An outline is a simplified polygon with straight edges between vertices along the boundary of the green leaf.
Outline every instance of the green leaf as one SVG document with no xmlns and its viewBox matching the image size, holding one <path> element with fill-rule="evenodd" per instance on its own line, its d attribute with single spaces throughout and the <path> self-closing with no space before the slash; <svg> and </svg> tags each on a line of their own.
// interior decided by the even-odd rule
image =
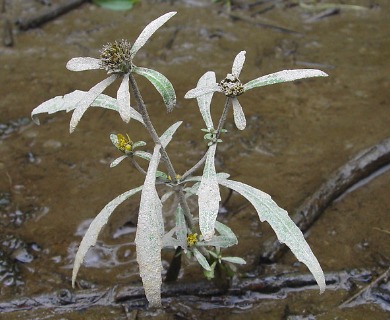
<svg viewBox="0 0 390 320">
<path fill-rule="evenodd" d="M 162 279 L 161 275 L 162 269 L 161 257 L 162 239 L 164 232 L 162 213 L 162 205 L 156 190 L 155 183 L 156 170 L 160 159 L 160 145 L 156 145 L 152 157 L 150 161 L 141 196 L 136 235 L 135 240 L 137 255 L 137 260 L 146 296 L 151 307 L 161 307 L 161 289 Z"/>
<path fill-rule="evenodd" d="M 169 113 L 172 111 L 176 103 L 176 97 L 174 89 L 170 81 L 163 75 L 155 70 L 139 67 L 134 66 L 132 70 L 137 74 L 143 76 L 149 80 L 161 95 L 165 104 Z"/>
<path fill-rule="evenodd" d="M 210 112 L 210 108 L 211 102 L 213 95 L 214 92 L 211 92 L 204 95 L 197 97 L 197 100 L 200 111 L 207 128 L 212 128 L 214 127 Z M 197 84 L 197 87 L 207 87 L 216 83 L 216 77 L 214 72 L 210 71 L 204 74 L 199 80 Z"/>
<path fill-rule="evenodd" d="M 221 260 L 232 263 L 237 264 L 246 264 L 246 261 L 243 259 L 239 257 L 222 257 Z"/>
<path fill-rule="evenodd" d="M 244 92 L 257 87 L 292 81 L 305 78 L 318 77 L 322 77 L 329 76 L 325 72 L 315 69 L 298 69 L 294 70 L 285 70 L 274 73 L 254 79 L 254 80 L 250 81 L 244 85 Z"/>
<path fill-rule="evenodd" d="M 212 239 L 214 232 L 215 223 L 217 216 L 219 208 L 219 201 L 221 200 L 217 178 L 214 160 L 215 162 L 216 143 L 208 148 L 202 179 L 198 191 L 199 219 L 199 227 L 204 239 L 206 242 Z"/>
<path fill-rule="evenodd" d="M 103 8 L 113 10 L 119 10 L 117 11 L 126 10 L 130 10 L 137 1 L 138 0 L 93 0 L 92 2 L 97 5 Z"/>
<path fill-rule="evenodd" d="M 215 222 L 215 229 L 218 231 L 219 235 L 217 236 L 214 235 L 212 239 L 206 242 L 198 242 L 197 246 L 214 246 L 224 248 L 230 247 L 237 244 L 238 242 L 237 238 L 233 231 L 227 226 L 220 222 L 216 221 Z"/>
<path fill-rule="evenodd" d="M 99 234 L 102 229 L 107 222 L 110 216 L 117 206 L 136 193 L 142 190 L 142 186 L 130 190 L 120 195 L 107 204 L 95 218 L 90 225 L 88 229 L 81 242 L 75 257 L 72 274 L 72 286 L 74 287 L 78 271 L 83 261 L 86 254 L 90 247 L 95 245 Z"/>
<path fill-rule="evenodd" d="M 288 246 L 299 261 L 303 262 L 309 269 L 318 283 L 321 294 L 325 289 L 326 285 L 324 275 L 320 265 L 309 246 L 300 230 L 295 224 L 286 211 L 278 206 L 271 198 L 269 195 L 257 189 L 243 183 L 230 180 L 226 180 L 220 179 L 219 183 L 224 186 L 229 188 L 239 193 L 247 199 L 255 208 L 261 221 L 267 221 L 272 227 L 280 241 Z"/>
<path fill-rule="evenodd" d="M 194 254 L 195 257 L 199 263 L 202 267 L 204 269 L 207 271 L 211 271 L 211 268 L 206 258 L 202 255 L 198 249 L 194 248 L 192 250 Z"/>
<path fill-rule="evenodd" d="M 171 140 L 174 134 L 178 128 L 182 123 L 182 121 L 178 121 L 172 125 L 161 135 L 160 140 L 161 144 L 165 149 Z"/>
<path fill-rule="evenodd" d="M 133 58 L 138 51 L 148 40 L 154 33 L 156 31 L 164 24 L 173 16 L 177 13 L 175 12 L 170 12 L 163 15 L 149 23 L 143 30 L 136 40 L 135 41 L 131 49 L 131 57 Z"/>
</svg>

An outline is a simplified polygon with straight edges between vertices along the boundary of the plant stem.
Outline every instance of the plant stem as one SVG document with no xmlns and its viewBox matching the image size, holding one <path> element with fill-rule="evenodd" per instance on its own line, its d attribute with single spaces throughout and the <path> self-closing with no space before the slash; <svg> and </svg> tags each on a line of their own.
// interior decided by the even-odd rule
<svg viewBox="0 0 390 320">
<path fill-rule="evenodd" d="M 227 97 L 225 103 L 223 111 L 220 119 L 219 122 L 217 129 L 217 134 L 216 139 L 218 139 L 219 138 L 221 134 L 221 130 L 223 129 L 224 124 L 226 120 L 228 111 L 231 105 L 231 98 Z"/>
<path fill-rule="evenodd" d="M 218 125 L 216 137 L 216 140 L 220 137 L 221 131 L 226 120 L 227 116 L 231 103 L 231 99 L 228 97 L 225 102 L 224 108 Z M 207 151 L 200 160 L 190 169 L 185 172 L 182 176 L 182 180 L 186 180 L 184 179 L 191 175 L 202 166 L 205 161 L 207 157 Z"/>
<path fill-rule="evenodd" d="M 168 173 L 171 178 L 173 183 L 177 183 L 176 173 L 173 166 L 168 154 L 165 149 L 162 145 L 159 137 L 151 121 L 144 102 L 141 95 L 136 82 L 132 74 L 130 72 L 129 79 L 130 85 L 136 100 L 138 107 L 139 111 L 141 114 L 146 127 L 148 130 L 155 144 L 160 144 L 161 146 L 160 151 L 162 160 L 166 164 Z M 192 230 L 194 226 L 193 219 L 188 205 L 186 201 L 182 186 L 178 186 L 177 191 L 179 194 L 180 204 L 184 212 L 185 219 L 188 227 Z"/>
</svg>

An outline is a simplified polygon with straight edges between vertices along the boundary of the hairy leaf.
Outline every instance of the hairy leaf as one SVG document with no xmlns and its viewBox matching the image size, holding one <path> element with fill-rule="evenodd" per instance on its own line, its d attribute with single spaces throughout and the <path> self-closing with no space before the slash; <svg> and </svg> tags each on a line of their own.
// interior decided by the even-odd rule
<svg viewBox="0 0 390 320">
<path fill-rule="evenodd" d="M 235 58 L 232 68 L 232 75 L 238 78 L 240 74 L 243 67 L 245 61 L 245 57 L 246 51 L 241 51 Z"/>
<path fill-rule="evenodd" d="M 178 121 L 172 125 L 161 135 L 160 140 L 163 147 L 166 148 L 173 136 L 173 135 L 181 124 L 182 124 L 182 121 Z"/>
<path fill-rule="evenodd" d="M 202 255 L 198 249 L 194 248 L 192 250 L 194 254 L 195 257 L 199 263 L 202 267 L 204 269 L 208 271 L 211 271 L 211 268 L 206 258 Z"/>
<path fill-rule="evenodd" d="M 72 286 L 74 287 L 78 271 L 83 261 L 86 254 L 90 247 L 95 245 L 99 234 L 102 229 L 107 222 L 110 216 L 115 209 L 119 205 L 124 201 L 136 193 L 142 190 L 142 186 L 130 190 L 120 195 L 107 204 L 95 218 L 90 225 L 88 229 L 81 242 L 75 257 L 73 268 L 72 277 Z"/>
<path fill-rule="evenodd" d="M 211 240 L 214 234 L 215 223 L 217 216 L 219 208 L 219 201 L 221 200 L 217 178 L 214 161 L 216 149 L 216 143 L 208 148 L 202 179 L 198 191 L 199 217 L 199 222 L 200 230 L 202 234 L 205 241 Z"/>
<path fill-rule="evenodd" d="M 198 96 L 197 99 L 198 105 L 202 116 L 206 125 L 206 128 L 214 128 L 214 127 L 210 112 L 210 108 L 211 102 L 213 95 L 214 92 L 211 92 L 204 95 Z M 199 88 L 211 86 L 215 84 L 216 82 L 216 77 L 214 72 L 210 71 L 204 74 L 199 80 L 197 84 L 197 88 Z"/>
<path fill-rule="evenodd" d="M 164 24 L 173 16 L 177 13 L 175 12 L 170 12 L 163 15 L 149 23 L 143 30 L 136 40 L 135 41 L 131 49 L 131 57 L 135 57 L 134 56 L 138 51 L 148 40 L 154 33 L 156 31 Z"/>
<path fill-rule="evenodd" d="M 239 257 L 222 257 L 221 260 L 236 264 L 246 264 L 246 261 L 243 259 Z"/>
<path fill-rule="evenodd" d="M 161 275 L 162 269 L 161 257 L 162 239 L 164 231 L 162 217 L 162 205 L 156 190 L 155 183 L 155 177 L 160 158 L 160 145 L 156 145 L 152 157 L 150 161 L 141 196 L 140 206 L 135 240 L 137 255 L 137 260 L 146 296 L 151 307 L 157 307 L 161 306 L 161 289 L 162 279 Z"/>
<path fill-rule="evenodd" d="M 244 92 L 254 88 L 262 86 L 270 85 L 278 83 L 287 82 L 305 78 L 318 77 L 323 77 L 328 76 L 326 73 L 316 69 L 298 69 L 294 70 L 285 70 L 274 73 L 260 77 L 248 82 L 244 86 Z"/>
<path fill-rule="evenodd" d="M 122 155 L 111 162 L 110 167 L 112 168 L 116 166 L 126 158 L 129 156 L 125 155 Z"/>
<path fill-rule="evenodd" d="M 130 102 L 129 81 L 129 74 L 125 74 L 123 77 L 122 81 L 117 92 L 117 100 L 119 108 L 119 110 L 118 111 L 121 117 L 124 122 L 129 122 L 131 117 L 130 108 Z"/>
<path fill-rule="evenodd" d="M 204 95 L 215 92 L 223 92 L 217 83 L 210 84 L 210 85 L 206 87 L 197 87 L 188 91 L 185 95 L 184 98 L 188 99 L 192 98 L 196 98 L 201 96 Z"/>
<path fill-rule="evenodd" d="M 67 62 L 66 68 L 71 71 L 82 71 L 89 70 L 102 69 L 100 59 L 98 59 L 90 57 L 75 57 L 77 58 L 73 58 Z"/>
<path fill-rule="evenodd" d="M 87 95 L 86 91 L 76 90 L 72 92 L 63 96 L 57 96 L 44 102 L 34 109 L 31 114 L 33 120 L 38 126 L 40 123 L 38 117 L 39 114 L 46 113 L 50 114 L 55 113 L 60 111 L 64 111 L 68 112 L 74 110 L 76 107 L 77 103 Z M 116 111 L 120 110 L 119 109 L 117 100 L 111 97 L 104 94 L 101 94 L 92 102 L 91 107 L 99 107 Z M 142 116 L 133 108 L 130 107 L 130 113 L 132 118 L 138 121 L 143 124 Z"/>
<path fill-rule="evenodd" d="M 245 115 L 241 106 L 237 98 L 233 97 L 235 98 L 230 99 L 232 100 L 233 110 L 234 121 L 236 126 L 239 130 L 244 130 L 246 126 L 246 120 Z"/>
<path fill-rule="evenodd" d="M 134 66 L 132 71 L 148 79 L 158 91 L 162 97 L 165 104 L 169 113 L 172 111 L 176 103 L 176 95 L 173 87 L 171 83 L 165 76 L 158 72 L 154 70 L 145 68 L 137 67 Z"/>
<path fill-rule="evenodd" d="M 267 221 L 272 227 L 280 241 L 288 246 L 299 261 L 303 262 L 309 269 L 319 285 L 321 293 L 325 290 L 325 280 L 323 272 L 319 263 L 309 246 L 300 230 L 288 215 L 288 213 L 274 202 L 269 195 L 261 191 L 243 183 L 230 180 L 219 180 L 220 184 L 233 190 L 239 193 L 247 199 L 255 208 L 261 221 Z"/>
</svg>

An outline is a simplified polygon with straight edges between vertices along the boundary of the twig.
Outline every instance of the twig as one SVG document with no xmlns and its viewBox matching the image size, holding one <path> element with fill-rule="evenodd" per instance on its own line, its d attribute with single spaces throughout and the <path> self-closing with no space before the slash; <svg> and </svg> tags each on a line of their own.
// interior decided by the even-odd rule
<svg viewBox="0 0 390 320">
<path fill-rule="evenodd" d="M 381 168 L 390 163 L 390 139 L 385 139 L 376 145 L 361 152 L 351 160 L 334 172 L 327 181 L 298 208 L 292 218 L 303 233 L 315 222 L 323 211 L 335 200 L 348 190 L 352 186 Z M 261 256 L 262 261 L 267 262 L 275 262 L 282 254 L 286 246 L 275 239 L 271 244 L 267 245 Z"/>
<path fill-rule="evenodd" d="M 340 305 L 339 304 L 339 308 L 349 307 L 349 304 L 360 297 L 364 296 L 365 294 L 370 293 L 372 289 L 378 285 L 382 280 L 388 277 L 390 272 L 390 268 L 389 268 L 380 276 L 368 285 L 355 294 Z"/>
<path fill-rule="evenodd" d="M 59 16 L 70 11 L 70 10 L 74 9 L 87 1 L 88 0 L 68 0 L 56 6 L 51 6 L 50 9 L 45 9 L 38 13 L 34 16 L 30 17 L 21 17 L 17 20 L 16 24 L 17 24 L 20 30 L 25 30 L 38 27 L 43 24 L 58 17 Z"/>
<path fill-rule="evenodd" d="M 250 292 L 258 292 L 270 295 L 284 290 L 287 291 L 300 290 L 303 288 L 314 287 L 316 283 L 311 274 L 285 274 L 277 276 L 268 276 L 238 279 L 232 287 L 226 290 L 216 287 L 211 281 L 202 281 L 187 283 L 164 283 L 162 287 L 162 294 L 163 298 L 168 298 L 171 304 L 173 299 L 182 299 L 189 296 L 196 296 L 211 300 L 210 302 L 217 304 L 218 302 L 217 297 L 225 298 L 231 296 L 245 296 L 249 300 L 258 299 L 256 295 L 251 295 Z M 1 314 L 32 309 L 43 309 L 55 311 L 75 311 L 84 309 L 93 306 L 110 306 L 128 303 L 135 307 L 145 307 L 147 304 L 144 294 L 143 286 L 139 285 L 137 286 L 124 286 L 120 288 L 98 289 L 84 290 L 73 293 L 69 292 L 70 298 L 64 303 L 63 299 L 60 299 L 57 292 L 31 297 L 26 297 L 18 298 L 8 301 L 0 302 L 0 310 Z M 350 287 L 344 283 L 350 282 L 357 278 L 365 277 L 371 272 L 366 270 L 352 270 L 347 271 L 328 273 L 325 275 L 327 284 L 344 290 Z M 280 295 L 276 295 L 274 299 L 280 299 Z"/>
</svg>

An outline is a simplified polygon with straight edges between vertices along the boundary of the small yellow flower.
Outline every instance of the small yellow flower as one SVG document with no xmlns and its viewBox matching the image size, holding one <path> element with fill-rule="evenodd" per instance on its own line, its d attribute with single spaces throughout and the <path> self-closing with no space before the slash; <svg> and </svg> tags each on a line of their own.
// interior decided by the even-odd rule
<svg viewBox="0 0 390 320">
<path fill-rule="evenodd" d="M 132 150 L 133 143 L 128 135 L 126 133 L 127 138 L 121 134 L 117 134 L 117 139 L 118 141 L 116 147 L 121 151 L 127 154 L 128 152 L 129 154 Z"/>
<path fill-rule="evenodd" d="M 177 174 L 176 175 L 176 180 L 179 181 L 181 177 L 181 175 Z M 170 175 L 168 175 L 168 180 L 172 181 L 172 179 Z"/>
<path fill-rule="evenodd" d="M 194 245 L 198 242 L 198 234 L 196 233 L 192 233 L 194 234 L 189 234 L 187 237 L 187 245 L 190 247 Z"/>
</svg>

